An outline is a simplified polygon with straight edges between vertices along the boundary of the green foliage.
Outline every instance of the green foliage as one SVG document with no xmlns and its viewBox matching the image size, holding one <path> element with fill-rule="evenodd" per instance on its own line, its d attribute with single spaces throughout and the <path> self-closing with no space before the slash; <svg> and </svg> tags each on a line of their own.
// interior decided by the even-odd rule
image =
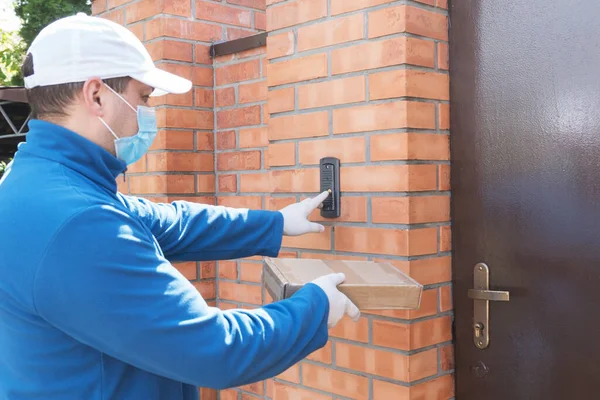
<svg viewBox="0 0 600 400">
<path fill-rule="evenodd" d="M 82 12 L 90 15 L 91 9 L 91 0 L 14 0 L 14 7 L 16 15 L 22 20 L 22 25 L 19 33 L 26 44 L 28 48 L 32 41 L 43 28 L 52 22 L 60 18 Z"/>
<path fill-rule="evenodd" d="M 3 162 L 5 161 L 0 161 L 0 179 L 3 176 L 7 167 L 7 163 Z M 10 162 L 12 159 L 12 158 L 8 161 Z"/>
<path fill-rule="evenodd" d="M 23 78 L 20 70 L 26 50 L 25 44 L 16 32 L 12 32 L 0 31 L 0 86 L 23 86 Z"/>
<path fill-rule="evenodd" d="M 18 33 L 0 31 L 0 86 L 23 86 L 23 78 L 20 69 L 28 48 L 39 32 L 46 26 L 52 22 L 63 17 L 76 14 L 78 12 L 83 12 L 89 15 L 91 11 L 91 0 L 13 0 L 15 13 L 21 20 L 21 27 Z"/>
</svg>

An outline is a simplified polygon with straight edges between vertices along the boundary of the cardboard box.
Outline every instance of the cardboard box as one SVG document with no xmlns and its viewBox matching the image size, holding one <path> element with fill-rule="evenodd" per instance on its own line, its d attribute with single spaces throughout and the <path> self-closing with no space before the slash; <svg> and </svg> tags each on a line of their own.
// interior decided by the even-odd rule
<svg viewBox="0 0 600 400">
<path fill-rule="evenodd" d="M 378 309 L 418 309 L 420 304 L 423 286 L 389 263 L 382 263 L 366 261 L 324 260 L 319 259 L 265 258 L 263 274 L 263 284 L 268 292 L 275 301 L 285 299 L 290 297 L 305 284 L 321 276 L 336 272 L 343 272 L 346 276 L 346 280 L 338 286 L 339 290 L 348 296 L 361 310 Z"/>
</svg>

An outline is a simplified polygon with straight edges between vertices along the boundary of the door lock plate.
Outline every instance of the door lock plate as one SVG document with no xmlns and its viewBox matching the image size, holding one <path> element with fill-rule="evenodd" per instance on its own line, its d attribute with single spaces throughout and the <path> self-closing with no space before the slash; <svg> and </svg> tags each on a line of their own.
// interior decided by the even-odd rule
<svg viewBox="0 0 600 400">
<path fill-rule="evenodd" d="M 490 342 L 489 311 L 489 301 L 510 301 L 510 296 L 508 291 L 499 291 L 489 290 L 489 267 L 484 263 L 478 263 L 474 269 L 474 288 L 468 291 L 468 297 L 474 301 L 473 330 L 473 338 L 475 346 L 480 349 L 484 349 L 488 347 Z"/>
</svg>

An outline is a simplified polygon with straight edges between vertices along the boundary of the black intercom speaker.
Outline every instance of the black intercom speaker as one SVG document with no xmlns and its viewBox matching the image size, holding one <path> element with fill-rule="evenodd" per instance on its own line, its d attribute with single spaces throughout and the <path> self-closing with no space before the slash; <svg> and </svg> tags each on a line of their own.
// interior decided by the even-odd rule
<svg viewBox="0 0 600 400">
<path fill-rule="evenodd" d="M 336 218 L 340 216 L 340 163 L 339 159 L 332 157 L 325 157 L 320 160 L 320 176 L 321 192 L 328 190 L 330 190 L 330 195 L 325 200 L 321 209 L 321 216 L 325 218 Z"/>
</svg>

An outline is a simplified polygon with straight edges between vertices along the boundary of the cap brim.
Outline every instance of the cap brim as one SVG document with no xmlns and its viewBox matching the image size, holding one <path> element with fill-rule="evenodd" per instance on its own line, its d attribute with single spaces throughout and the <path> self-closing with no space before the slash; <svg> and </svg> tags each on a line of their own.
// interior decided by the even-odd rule
<svg viewBox="0 0 600 400">
<path fill-rule="evenodd" d="M 192 82 L 189 80 L 163 70 L 155 68 L 146 72 L 137 74 L 132 74 L 131 77 L 155 89 L 151 95 L 152 97 L 161 96 L 167 94 L 181 94 L 186 93 L 192 89 Z"/>
</svg>

